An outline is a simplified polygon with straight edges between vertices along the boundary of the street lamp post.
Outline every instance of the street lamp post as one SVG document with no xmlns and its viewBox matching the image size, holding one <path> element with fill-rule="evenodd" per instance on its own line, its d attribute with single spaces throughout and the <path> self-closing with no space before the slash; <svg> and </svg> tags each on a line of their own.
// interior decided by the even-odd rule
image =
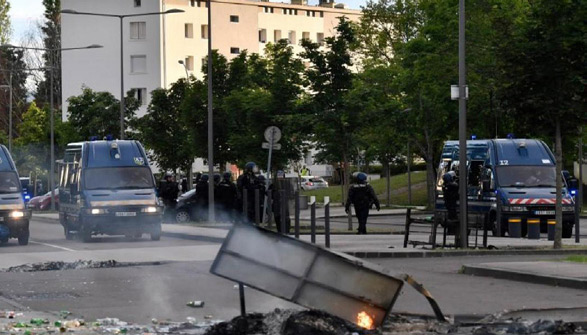
<svg viewBox="0 0 587 335">
<path fill-rule="evenodd" d="M 171 9 L 164 12 L 156 12 L 133 14 L 120 15 L 116 14 L 95 13 L 89 12 L 81 12 L 74 10 L 68 9 L 64 9 L 60 11 L 62 14 L 83 15 L 107 17 L 118 18 L 120 22 L 120 139 L 124 139 L 124 113 L 125 109 L 124 92 L 124 67 L 123 32 L 123 19 L 129 17 L 172 14 L 173 13 L 183 13 L 185 10 L 177 9 Z"/>
<path fill-rule="evenodd" d="M 193 176 L 192 167 L 192 163 L 194 162 L 190 162 L 187 179 L 187 190 L 182 190 L 182 192 L 185 192 L 192 189 Z M 188 69 L 184 61 L 182 60 L 178 60 L 178 63 L 182 65 L 184 67 L 186 75 L 186 97 L 189 85 L 189 74 Z"/>
<path fill-rule="evenodd" d="M 465 0 L 459 0 L 459 32 L 458 47 L 459 69 L 459 194 L 460 216 L 460 237 L 459 241 L 462 248 L 467 248 L 468 244 L 467 227 L 468 223 L 467 202 L 467 156 L 466 133 L 467 129 L 466 110 L 466 74 L 465 51 Z"/>
<path fill-rule="evenodd" d="M 50 175 L 51 198 L 51 210 L 55 210 L 55 195 L 54 188 L 55 190 L 54 173 L 55 165 L 54 148 L 54 91 L 53 87 L 54 83 L 54 76 L 55 64 L 53 64 L 54 60 L 54 53 L 73 50 L 89 49 L 102 48 L 103 46 L 94 44 L 84 47 L 62 48 L 53 49 L 41 48 L 27 47 L 8 45 L 1 45 L 4 47 L 16 49 L 45 51 L 50 53 L 49 62 L 50 60 L 50 66 L 46 68 L 50 70 L 50 170 L 49 177 Z"/>
<path fill-rule="evenodd" d="M 208 222 L 215 222 L 214 195 L 213 175 L 214 171 L 213 154 L 213 106 L 212 73 L 212 66 L 213 62 L 212 57 L 212 41 L 211 18 L 211 0 L 207 0 L 208 8 L 207 13 L 208 25 L 207 29 L 208 33 L 208 62 L 207 66 L 208 88 L 208 164 L 209 186 L 208 192 L 209 206 Z"/>
</svg>

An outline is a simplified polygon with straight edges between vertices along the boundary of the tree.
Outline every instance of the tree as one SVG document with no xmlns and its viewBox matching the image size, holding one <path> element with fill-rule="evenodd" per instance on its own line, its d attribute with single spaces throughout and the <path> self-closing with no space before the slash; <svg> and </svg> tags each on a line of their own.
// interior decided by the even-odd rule
<svg viewBox="0 0 587 335">
<path fill-rule="evenodd" d="M 73 96 L 68 99 L 69 104 L 68 115 L 69 123 L 77 135 L 77 140 L 87 140 L 92 136 L 104 137 L 108 135 L 115 135 L 120 133 L 120 126 L 119 119 L 120 115 L 119 102 L 110 92 L 96 92 L 89 88 L 84 87 L 80 96 Z M 132 90 L 127 93 L 126 101 L 125 120 L 125 124 L 132 124 L 134 116 L 139 107 L 139 103 L 134 97 Z"/>
<path fill-rule="evenodd" d="M 144 145 L 152 151 L 152 157 L 163 170 L 170 170 L 175 171 L 179 168 L 189 170 L 194 157 L 194 147 L 189 141 L 188 135 L 190 131 L 190 127 L 182 120 L 181 108 L 188 86 L 188 81 L 182 79 L 172 84 L 169 89 L 158 89 L 152 92 L 152 97 L 146 114 L 137 121 L 138 136 Z"/>
<path fill-rule="evenodd" d="M 356 41 L 356 33 L 351 23 L 342 16 L 336 28 L 337 35 L 325 39 L 326 46 L 323 50 L 319 44 L 306 39 L 302 40 L 304 51 L 301 55 L 311 63 L 305 72 L 305 76 L 311 90 L 312 112 L 314 118 L 313 141 L 317 144 L 317 148 L 333 161 L 343 161 L 345 186 L 347 190 L 349 183 L 349 164 L 357 137 L 357 131 L 362 123 L 359 116 L 359 111 L 350 107 L 346 96 L 352 87 L 353 74 L 351 70 L 352 63 L 351 47 Z"/>
<path fill-rule="evenodd" d="M 10 3 L 6 0 L 0 0 L 0 45 L 8 42 L 10 38 L 11 29 L 10 16 L 8 15 L 10 8 Z"/>
<path fill-rule="evenodd" d="M 61 48 L 61 0 L 43 0 L 45 21 L 41 28 L 43 35 L 43 47 L 51 51 L 46 51 L 43 55 L 45 68 L 55 67 L 57 69 L 61 69 L 61 52 L 56 50 Z M 38 83 L 37 90 L 35 97 L 39 104 L 48 103 L 50 100 L 50 73 L 51 69 L 44 70 L 44 79 Z M 61 71 L 59 70 L 53 70 L 54 82 L 53 86 L 54 102 L 58 110 L 61 105 Z"/>
<path fill-rule="evenodd" d="M 502 93 L 510 114 L 516 119 L 516 124 L 521 134 L 541 134 L 555 140 L 557 190 L 556 199 L 556 226 L 554 248 L 562 248 L 562 183 L 561 172 L 563 164 L 563 141 L 569 142 L 577 136 L 577 127 L 587 124 L 584 89 L 586 75 L 585 62 L 586 40 L 587 31 L 584 19 L 587 14 L 587 5 L 584 1 L 576 0 L 557 2 L 539 0 L 532 3 L 527 19 L 519 23 L 519 33 L 514 41 L 516 52 L 504 52 L 504 71 L 507 75 L 510 84 Z M 563 130 L 568 136 L 562 137 Z"/>
<path fill-rule="evenodd" d="M 13 137 L 18 137 L 18 125 L 22 119 L 22 115 L 26 110 L 28 104 L 26 100 L 27 96 L 26 82 L 27 78 L 27 74 L 25 71 L 26 65 L 24 61 L 24 54 L 23 50 L 7 48 L 0 48 L 0 85 L 8 87 L 6 88 L 0 88 L 0 106 L 7 112 L 0 115 L 0 129 L 9 135 L 9 120 L 10 90 L 12 90 L 12 109 L 13 131 Z"/>
<path fill-rule="evenodd" d="M 15 140 L 15 145 L 13 151 L 13 157 L 21 175 L 46 176 L 49 170 L 50 162 L 49 120 L 48 111 L 41 109 L 33 101 L 23 116 L 23 121 L 19 124 L 18 129 L 21 136 Z"/>
</svg>

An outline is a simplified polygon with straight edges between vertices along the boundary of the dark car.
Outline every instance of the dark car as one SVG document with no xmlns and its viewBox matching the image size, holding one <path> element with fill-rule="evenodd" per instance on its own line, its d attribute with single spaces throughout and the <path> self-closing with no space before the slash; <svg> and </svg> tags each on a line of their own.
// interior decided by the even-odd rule
<svg viewBox="0 0 587 335">
<path fill-rule="evenodd" d="M 191 221 L 195 219 L 197 215 L 197 209 L 196 194 L 195 189 L 193 189 L 185 193 L 184 193 L 178 197 L 177 201 L 175 217 L 177 223 L 183 223 Z"/>
</svg>

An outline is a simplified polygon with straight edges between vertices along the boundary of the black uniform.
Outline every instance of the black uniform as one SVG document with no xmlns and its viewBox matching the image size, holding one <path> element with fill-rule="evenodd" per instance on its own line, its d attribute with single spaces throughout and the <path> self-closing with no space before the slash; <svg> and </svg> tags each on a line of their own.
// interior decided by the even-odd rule
<svg viewBox="0 0 587 335">
<path fill-rule="evenodd" d="M 246 217 L 249 222 L 255 222 L 255 191 L 256 187 L 255 182 L 255 175 L 251 173 L 246 173 L 239 176 L 237 180 L 238 204 L 238 210 L 246 211 Z M 244 200 L 245 196 L 247 200 L 247 207 L 245 210 L 243 207 Z"/>
<path fill-rule="evenodd" d="M 165 180 L 160 183 L 159 191 L 159 195 L 162 199 L 165 206 L 164 216 L 168 219 L 173 215 L 173 212 L 177 203 L 177 199 L 179 191 L 179 187 L 178 183 L 171 180 Z"/>
<path fill-rule="evenodd" d="M 234 215 L 234 211 L 236 210 L 237 202 L 237 188 L 235 184 L 229 180 L 223 179 L 216 187 L 215 197 L 217 201 L 218 207 L 221 211 L 221 212 L 225 212 L 228 217 L 232 219 Z"/>
<path fill-rule="evenodd" d="M 272 201 L 271 204 L 271 209 L 273 213 L 278 233 L 282 233 L 281 227 L 282 221 L 281 213 L 282 203 L 282 199 L 280 190 L 275 188 L 274 184 L 270 184 L 268 191 L 268 196 L 270 196 Z M 290 229 L 291 225 L 291 221 L 289 215 L 289 210 L 287 200 L 287 195 L 284 200 L 285 202 L 285 233 L 289 234 Z"/>
<path fill-rule="evenodd" d="M 367 219 L 369 214 L 369 210 L 374 203 L 378 211 L 380 209 L 380 205 L 373 189 L 369 184 L 362 183 L 360 184 L 355 184 L 350 186 L 349 191 L 348 198 L 345 205 L 346 212 L 348 213 L 351 204 L 354 204 L 355 213 L 359 223 L 358 234 L 367 234 L 366 227 Z"/>
<path fill-rule="evenodd" d="M 452 178 L 445 178 L 445 181 L 442 187 L 445 206 L 448 212 L 448 218 L 452 220 L 457 220 L 457 202 L 459 198 L 459 186 L 457 182 Z"/>
<path fill-rule="evenodd" d="M 197 215 L 196 215 L 200 220 L 204 220 L 207 216 L 208 202 L 209 204 L 208 194 L 209 190 L 208 189 L 208 178 L 201 178 L 196 185 L 195 188 L 196 211 Z"/>
</svg>

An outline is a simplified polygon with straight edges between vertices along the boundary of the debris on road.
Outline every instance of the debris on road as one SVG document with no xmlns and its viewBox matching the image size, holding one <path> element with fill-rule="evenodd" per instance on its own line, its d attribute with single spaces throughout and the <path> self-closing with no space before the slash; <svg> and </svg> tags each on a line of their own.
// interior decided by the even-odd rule
<svg viewBox="0 0 587 335">
<path fill-rule="evenodd" d="M 0 272 L 31 272 L 50 271 L 73 270 L 88 269 L 111 268 L 116 268 L 136 266 L 157 265 L 163 264 L 163 262 L 119 262 L 115 260 L 98 261 L 86 260 L 77 260 L 79 261 L 72 262 L 54 261 L 39 263 L 27 264 L 1 269 Z"/>
<path fill-rule="evenodd" d="M 204 307 L 205 302 L 203 301 L 191 301 L 186 304 L 189 307 L 197 308 Z"/>
</svg>

